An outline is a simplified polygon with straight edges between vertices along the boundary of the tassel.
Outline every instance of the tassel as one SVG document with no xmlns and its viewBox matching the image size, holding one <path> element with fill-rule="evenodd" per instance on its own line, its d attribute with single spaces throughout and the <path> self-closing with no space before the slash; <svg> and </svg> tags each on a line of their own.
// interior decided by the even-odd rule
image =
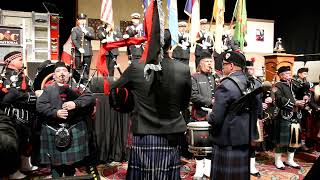
<svg viewBox="0 0 320 180">
<path fill-rule="evenodd" d="M 104 94 L 108 96 L 110 93 L 110 87 L 109 82 L 106 76 L 104 78 Z"/>
<path fill-rule="evenodd" d="M 26 90 L 27 88 L 26 77 L 23 73 L 22 76 L 23 80 L 22 78 L 21 88 L 22 90 Z"/>
</svg>

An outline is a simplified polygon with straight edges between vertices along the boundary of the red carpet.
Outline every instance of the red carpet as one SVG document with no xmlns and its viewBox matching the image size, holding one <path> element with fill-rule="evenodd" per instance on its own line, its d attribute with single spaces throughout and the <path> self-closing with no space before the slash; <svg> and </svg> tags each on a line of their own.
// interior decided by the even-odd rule
<svg viewBox="0 0 320 180">
<path fill-rule="evenodd" d="M 299 170 L 292 168 L 288 167 L 284 170 L 279 170 L 275 168 L 274 163 L 274 154 L 271 152 L 264 152 L 258 153 L 256 158 L 257 164 L 257 168 L 260 172 L 262 176 L 258 178 L 251 176 L 251 179 L 254 180 L 258 179 L 261 180 L 302 180 L 306 175 L 312 166 L 315 160 L 318 155 L 319 154 L 315 152 L 311 153 L 297 153 L 295 160 L 302 168 Z M 114 162 L 108 165 L 98 165 L 97 168 L 99 172 L 101 179 L 116 180 L 125 179 L 126 174 L 127 170 L 127 163 Z M 181 178 L 184 180 L 191 180 L 195 172 L 195 160 L 184 161 L 184 162 L 181 168 Z M 40 179 L 49 178 L 49 169 L 41 169 L 38 171 L 36 171 L 29 175 L 27 179 L 34 179 L 32 180 Z M 76 176 L 82 176 L 87 174 L 84 167 L 80 169 L 77 169 Z M 283 155 L 283 161 L 287 160 L 286 159 L 286 155 Z M 6 177 L 2 179 L 7 179 Z"/>
</svg>

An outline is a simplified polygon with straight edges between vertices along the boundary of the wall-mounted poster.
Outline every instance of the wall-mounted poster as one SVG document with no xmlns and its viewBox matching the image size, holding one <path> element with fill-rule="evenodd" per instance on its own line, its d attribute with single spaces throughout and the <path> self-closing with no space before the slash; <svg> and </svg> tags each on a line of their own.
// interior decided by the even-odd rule
<svg viewBox="0 0 320 180">
<path fill-rule="evenodd" d="M 251 53 L 273 53 L 274 43 L 274 21 L 272 20 L 254 19 L 248 18 L 247 23 L 247 33 L 246 37 L 247 45 L 244 49 L 244 52 Z"/>
<path fill-rule="evenodd" d="M 2 26 L 0 26 L 0 46 L 18 46 L 22 47 L 22 28 L 18 27 Z"/>
</svg>

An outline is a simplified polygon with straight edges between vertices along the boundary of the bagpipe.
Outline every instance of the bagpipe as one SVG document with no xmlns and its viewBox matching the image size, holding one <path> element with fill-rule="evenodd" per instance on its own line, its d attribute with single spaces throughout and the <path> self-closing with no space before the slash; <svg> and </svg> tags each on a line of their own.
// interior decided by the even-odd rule
<svg viewBox="0 0 320 180">
<path fill-rule="evenodd" d="M 309 84 L 311 83 L 307 81 L 299 81 L 298 79 L 294 78 L 292 78 L 291 81 L 294 93 L 295 93 L 296 97 L 296 99 L 301 100 L 302 100 L 305 95 L 310 95 L 310 89 L 312 85 L 313 84 Z"/>
<path fill-rule="evenodd" d="M 0 77 L 0 93 L 3 94 L 7 94 L 11 88 L 23 90 L 26 90 L 28 85 L 26 78 L 27 78 L 24 74 L 25 67 L 24 67 L 18 71 L 13 71 L 12 69 L 12 72 L 8 71 L 8 66 L 6 65 L 5 64 L 1 70 Z M 21 83 L 19 83 L 19 80 L 21 80 Z"/>
</svg>

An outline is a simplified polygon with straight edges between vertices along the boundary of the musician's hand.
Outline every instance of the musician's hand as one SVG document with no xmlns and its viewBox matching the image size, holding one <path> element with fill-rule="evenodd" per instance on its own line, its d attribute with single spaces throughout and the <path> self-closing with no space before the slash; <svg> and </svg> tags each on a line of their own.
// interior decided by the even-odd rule
<svg viewBox="0 0 320 180">
<path fill-rule="evenodd" d="M 36 97 L 40 97 L 43 92 L 43 90 L 36 90 L 35 93 Z"/>
<path fill-rule="evenodd" d="M 264 111 L 265 110 L 268 108 L 268 104 L 266 103 L 262 103 L 262 107 Z"/>
<path fill-rule="evenodd" d="M 81 54 L 84 54 L 85 52 L 86 51 L 82 48 L 80 48 L 78 49 Z"/>
<path fill-rule="evenodd" d="M 309 102 L 309 98 L 310 100 L 309 96 L 305 95 L 303 98 L 303 99 L 305 102 Z"/>
<path fill-rule="evenodd" d="M 272 98 L 271 97 L 267 97 L 264 102 L 265 103 L 269 104 L 272 103 Z"/>
<path fill-rule="evenodd" d="M 303 100 L 298 100 L 295 102 L 295 106 L 300 107 L 304 107 L 305 103 L 305 101 Z"/>
<path fill-rule="evenodd" d="M 102 44 L 107 43 L 107 39 L 104 39 L 102 40 L 101 41 Z"/>
<path fill-rule="evenodd" d="M 68 115 L 68 111 L 64 109 L 61 109 L 57 111 L 57 117 L 59 118 L 66 119 Z"/>
<path fill-rule="evenodd" d="M 73 101 L 69 101 L 67 102 L 66 102 L 62 104 L 62 108 L 66 110 L 71 110 L 75 109 L 76 105 Z"/>
</svg>

